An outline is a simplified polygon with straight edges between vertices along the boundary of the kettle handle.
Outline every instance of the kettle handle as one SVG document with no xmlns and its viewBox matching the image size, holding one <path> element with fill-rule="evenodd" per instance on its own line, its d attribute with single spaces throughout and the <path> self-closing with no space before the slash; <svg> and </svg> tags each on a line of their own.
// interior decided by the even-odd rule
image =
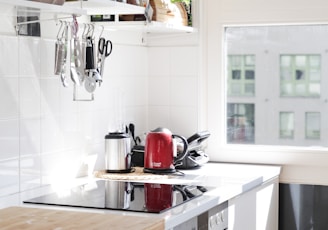
<svg viewBox="0 0 328 230">
<path fill-rule="evenodd" d="M 186 139 L 187 138 L 183 138 L 185 137 L 179 135 L 173 134 L 172 137 L 174 138 L 178 138 L 182 140 L 184 146 L 182 154 L 181 152 L 174 161 L 174 165 L 178 163 L 183 160 L 186 156 L 188 152 L 187 149 L 188 151 L 188 143 Z"/>
</svg>

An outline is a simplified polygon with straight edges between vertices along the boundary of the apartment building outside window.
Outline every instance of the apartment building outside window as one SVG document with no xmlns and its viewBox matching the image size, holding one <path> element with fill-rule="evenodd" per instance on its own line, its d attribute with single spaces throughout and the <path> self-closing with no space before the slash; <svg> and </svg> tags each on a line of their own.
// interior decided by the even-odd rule
<svg viewBox="0 0 328 230">
<path fill-rule="evenodd" d="M 227 89 L 226 93 L 227 99 L 227 144 L 236 144 L 275 145 L 304 146 L 328 146 L 328 123 L 321 119 L 328 115 L 328 110 L 325 103 L 328 103 L 328 93 L 322 89 L 327 82 L 323 76 L 328 76 L 328 70 L 324 65 L 328 59 L 325 37 L 328 37 L 328 26 L 316 25 L 299 26 L 227 27 L 226 32 L 226 69 Z"/>
</svg>

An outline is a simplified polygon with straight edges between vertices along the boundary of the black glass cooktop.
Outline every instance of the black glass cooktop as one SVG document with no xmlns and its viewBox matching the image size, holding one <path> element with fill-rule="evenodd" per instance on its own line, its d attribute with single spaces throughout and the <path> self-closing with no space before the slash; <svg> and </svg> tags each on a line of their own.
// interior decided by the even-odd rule
<svg viewBox="0 0 328 230">
<path fill-rule="evenodd" d="M 182 204 L 202 195 L 204 192 L 208 191 L 209 188 L 201 186 L 187 185 L 156 184 L 154 183 L 140 183 L 120 181 L 99 180 L 94 182 L 85 184 L 68 190 L 49 194 L 32 199 L 23 201 L 25 203 L 62 206 L 105 209 L 154 213 L 159 213 Z"/>
</svg>

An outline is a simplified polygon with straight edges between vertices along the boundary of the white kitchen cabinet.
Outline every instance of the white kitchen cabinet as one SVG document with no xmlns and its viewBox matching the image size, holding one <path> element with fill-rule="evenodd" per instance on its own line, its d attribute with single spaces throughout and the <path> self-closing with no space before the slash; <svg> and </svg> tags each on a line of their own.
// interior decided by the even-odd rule
<svg viewBox="0 0 328 230">
<path fill-rule="evenodd" d="M 279 188 L 278 178 L 273 180 L 269 181 L 254 189 L 229 200 L 228 213 L 229 223 L 229 230 L 278 230 L 278 186 Z"/>
</svg>

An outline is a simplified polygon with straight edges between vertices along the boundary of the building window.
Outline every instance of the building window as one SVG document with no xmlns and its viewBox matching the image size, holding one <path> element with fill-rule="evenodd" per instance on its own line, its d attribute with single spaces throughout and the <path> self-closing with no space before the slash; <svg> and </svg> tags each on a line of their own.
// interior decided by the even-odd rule
<svg viewBox="0 0 328 230">
<path fill-rule="evenodd" d="M 280 56 L 280 80 L 281 84 L 280 91 L 280 95 L 283 97 L 320 97 L 321 61 L 321 55 L 284 55 L 286 54 Z"/>
<path fill-rule="evenodd" d="M 305 122 L 306 124 L 305 129 L 306 139 L 320 139 L 320 126 L 321 128 L 320 121 L 320 113 L 318 112 L 306 112 L 305 115 Z"/>
<path fill-rule="evenodd" d="M 249 144 L 254 142 L 254 108 L 255 108 L 254 104 L 229 103 L 227 109 L 227 127 L 228 131 L 227 136 L 228 143 Z"/>
<path fill-rule="evenodd" d="M 294 137 L 294 113 L 292 112 L 280 112 L 280 133 L 279 135 L 281 139 L 293 139 Z"/>
<path fill-rule="evenodd" d="M 228 95 L 232 96 L 236 95 L 237 96 L 255 96 L 255 55 L 229 55 L 228 58 Z"/>
</svg>

